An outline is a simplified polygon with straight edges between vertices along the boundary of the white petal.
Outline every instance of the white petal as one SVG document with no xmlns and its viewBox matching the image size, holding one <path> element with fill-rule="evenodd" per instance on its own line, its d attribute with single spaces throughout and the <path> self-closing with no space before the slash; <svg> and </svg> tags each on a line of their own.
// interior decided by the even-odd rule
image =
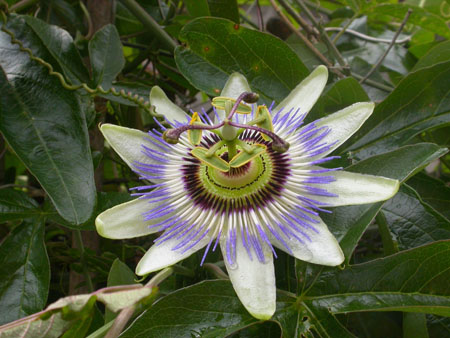
<svg viewBox="0 0 450 338">
<path fill-rule="evenodd" d="M 136 274 L 142 276 L 174 264 L 188 257 L 208 244 L 211 239 L 210 235 L 207 235 L 190 249 L 183 253 L 182 254 L 183 248 L 172 250 L 175 247 L 180 243 L 181 239 L 172 238 L 158 245 L 154 244 L 141 259 L 136 268 Z M 190 246 L 189 242 L 186 247 Z"/>
<path fill-rule="evenodd" d="M 231 98 L 236 99 L 244 92 L 251 92 L 250 87 L 246 79 L 242 74 L 236 72 L 231 74 L 224 86 L 221 92 L 220 96 L 223 96 Z M 216 110 L 221 120 L 225 119 L 225 114 L 224 110 Z"/>
<path fill-rule="evenodd" d="M 158 228 L 149 228 L 150 225 L 155 224 L 162 221 L 162 219 L 157 219 L 150 221 L 145 221 L 144 218 L 143 213 L 152 209 L 158 206 L 158 203 L 149 203 L 149 201 L 145 199 L 136 199 L 131 201 L 115 206 L 105 211 L 98 215 L 95 221 L 97 232 L 103 237 L 113 239 L 119 239 L 132 238 L 147 235 L 158 231 Z"/>
<path fill-rule="evenodd" d="M 326 203 L 330 206 L 355 205 L 372 203 L 387 200 L 395 195 L 399 188 L 399 181 L 383 177 L 342 171 L 337 171 L 327 175 L 334 176 L 336 181 L 325 184 L 316 184 L 312 185 L 325 189 L 329 192 L 338 195 L 337 197 L 315 196 L 310 198 L 321 200 L 319 201 Z"/>
<path fill-rule="evenodd" d="M 265 244 L 265 263 L 261 263 L 253 253 L 253 260 L 250 260 L 247 252 L 242 243 L 239 235 L 236 241 L 236 265 L 230 266 L 226 257 L 226 241 L 221 241 L 221 247 L 224 260 L 231 282 L 240 300 L 250 314 L 259 319 L 266 320 L 270 319 L 274 313 L 276 308 L 276 295 L 275 276 L 272 253 L 269 248 Z"/>
<path fill-rule="evenodd" d="M 303 243 L 291 236 L 291 239 L 284 238 L 286 243 L 290 248 L 294 257 L 301 260 L 316 264 L 331 266 L 336 266 L 341 264 L 345 258 L 339 244 L 332 233 L 328 229 L 325 223 L 319 218 L 320 223 L 314 223 L 313 226 L 316 231 L 309 229 L 301 229 L 307 234 L 309 239 L 301 236 Z M 291 254 L 282 243 L 271 236 L 271 242 L 280 249 Z"/>
<path fill-rule="evenodd" d="M 142 152 L 142 145 L 144 144 L 150 148 L 157 148 L 149 142 L 146 142 L 144 138 L 149 136 L 145 133 L 136 129 L 128 128 L 110 124 L 102 124 L 100 129 L 105 138 L 111 146 L 119 155 L 130 168 L 133 168 L 133 162 L 137 161 L 143 163 L 149 164 L 156 163 Z"/>
<path fill-rule="evenodd" d="M 308 113 L 316 102 L 323 90 L 327 82 L 328 76 L 328 69 L 322 65 L 316 68 L 311 74 L 298 84 L 282 102 L 275 107 L 274 113 L 280 111 L 278 110 L 283 109 L 281 116 L 289 112 L 292 108 L 295 110 L 299 108 L 302 113 Z"/>
<path fill-rule="evenodd" d="M 372 113 L 375 105 L 371 102 L 359 102 L 361 103 L 356 103 L 328 116 L 315 122 L 316 127 L 328 126 L 332 130 L 322 139 L 321 143 L 331 144 L 336 142 L 329 150 L 317 156 L 312 158 L 313 159 L 321 158 L 330 153 L 342 144 L 356 132 L 363 124 Z M 308 128 L 306 126 L 302 128 Z"/>
<path fill-rule="evenodd" d="M 167 120 L 173 123 L 177 121 L 181 123 L 186 124 L 188 121 L 189 116 L 180 108 L 169 99 L 161 88 L 155 85 L 151 90 L 150 95 L 150 101 L 151 105 L 155 106 L 155 111 L 159 114 L 163 115 Z"/>
</svg>

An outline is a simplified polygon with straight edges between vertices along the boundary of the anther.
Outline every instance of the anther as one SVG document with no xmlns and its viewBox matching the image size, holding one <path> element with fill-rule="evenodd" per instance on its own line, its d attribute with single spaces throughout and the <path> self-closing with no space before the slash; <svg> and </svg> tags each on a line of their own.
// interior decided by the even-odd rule
<svg viewBox="0 0 450 338">
<path fill-rule="evenodd" d="M 247 94 L 243 97 L 243 101 L 247 103 L 256 103 L 259 99 L 259 95 L 257 93 L 251 92 L 247 92 L 243 94 Z"/>
<path fill-rule="evenodd" d="M 272 139 L 272 148 L 274 151 L 282 153 L 287 151 L 289 149 L 290 145 L 287 141 L 284 140 L 273 132 L 270 131 L 266 129 L 256 126 L 241 124 L 234 122 L 229 122 L 229 125 L 239 128 L 255 130 L 266 135 Z"/>
<path fill-rule="evenodd" d="M 171 144 L 177 144 L 179 140 L 180 135 L 184 132 L 188 130 L 213 130 L 221 127 L 225 124 L 222 121 L 220 124 L 214 125 L 213 126 L 200 124 L 196 124 L 184 125 L 177 128 L 172 128 L 168 129 L 163 132 L 163 139 L 167 142 Z"/>
</svg>

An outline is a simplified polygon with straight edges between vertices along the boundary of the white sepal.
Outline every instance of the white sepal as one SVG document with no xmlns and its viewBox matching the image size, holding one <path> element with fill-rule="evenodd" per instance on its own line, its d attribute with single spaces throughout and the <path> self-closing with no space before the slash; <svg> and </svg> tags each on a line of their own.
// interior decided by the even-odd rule
<svg viewBox="0 0 450 338">
<path fill-rule="evenodd" d="M 347 107 L 339 111 L 314 122 L 317 127 L 325 126 L 331 129 L 329 133 L 321 140 L 321 143 L 326 144 L 334 144 L 329 150 L 309 159 L 313 160 L 324 157 L 336 149 L 354 134 L 363 124 L 372 113 L 375 106 L 373 102 L 360 102 Z M 308 127 L 307 124 L 303 129 Z M 299 132 L 301 132 L 300 128 Z"/>
<path fill-rule="evenodd" d="M 151 105 L 155 107 L 156 113 L 163 115 L 166 119 L 172 123 L 179 122 L 185 125 L 189 120 L 189 116 L 184 111 L 171 101 L 160 87 L 156 86 L 151 88 L 150 97 L 150 101 Z"/>
<path fill-rule="evenodd" d="M 327 82 L 328 76 L 328 69 L 322 65 L 316 68 L 311 74 L 300 82 L 281 103 L 277 105 L 273 111 L 275 115 L 281 108 L 282 110 L 280 117 L 287 113 L 292 109 L 300 109 L 300 113 L 308 113 L 314 105 L 320 96 Z"/>
<path fill-rule="evenodd" d="M 347 205 L 356 205 L 373 203 L 389 199 L 397 193 L 400 184 L 398 180 L 377 176 L 341 171 L 330 173 L 321 174 L 323 175 L 334 176 L 335 181 L 324 184 L 314 184 L 314 187 L 322 188 L 333 194 L 337 195 L 336 197 L 320 196 L 320 198 L 311 195 L 311 198 L 319 199 L 322 202 L 333 207 Z M 318 167 L 314 167 L 316 170 Z"/>
<path fill-rule="evenodd" d="M 254 252 L 251 260 L 248 254 L 242 243 L 241 237 L 238 235 L 236 241 L 236 264 L 230 265 L 227 259 L 226 246 L 226 240 L 221 240 L 221 247 L 224 260 L 231 282 L 239 298 L 242 303 L 252 316 L 259 319 L 266 320 L 270 319 L 274 313 L 276 308 L 276 295 L 275 276 L 272 251 L 263 242 L 265 262 L 263 263 L 259 261 Z"/>
<path fill-rule="evenodd" d="M 206 236 L 191 248 L 183 252 L 183 248 L 173 250 L 180 242 L 181 240 L 175 237 L 159 244 L 154 244 L 146 253 L 139 262 L 136 268 L 136 274 L 142 276 L 152 272 L 157 271 L 166 267 L 174 264 L 188 257 L 208 244 L 211 238 L 208 234 Z M 190 246 L 189 242 L 186 247 Z"/>
<path fill-rule="evenodd" d="M 246 78 L 242 74 L 235 72 L 230 75 L 221 92 L 220 96 L 236 99 L 244 92 L 252 92 Z M 220 120 L 222 120 L 226 117 L 225 115 L 225 111 L 218 109 L 217 112 L 219 116 Z M 216 118 L 214 115 L 214 122 L 217 123 Z"/>
<path fill-rule="evenodd" d="M 100 128 L 103 135 L 109 144 L 118 154 L 131 169 L 135 161 L 148 164 L 157 163 L 152 160 L 142 152 L 143 148 L 142 147 L 143 144 L 151 148 L 155 147 L 144 139 L 149 136 L 140 130 L 118 126 L 111 124 L 103 124 Z"/>
<path fill-rule="evenodd" d="M 336 266 L 342 264 L 345 258 L 339 244 L 324 222 L 318 217 L 319 223 L 311 223 L 315 230 L 306 228 L 301 230 L 309 237 L 307 238 L 299 233 L 299 236 L 302 240 L 302 242 L 292 236 L 289 238 L 284 238 L 285 242 L 290 248 L 292 252 L 289 252 L 281 242 L 271 236 L 271 241 L 273 245 L 301 260 L 316 264 L 331 266 Z"/>
<path fill-rule="evenodd" d="M 145 199 L 136 199 L 131 201 L 117 205 L 103 212 L 96 218 L 95 223 L 98 233 L 103 237 L 113 239 L 121 239 L 138 237 L 143 236 L 157 232 L 160 228 L 148 228 L 153 224 L 163 221 L 161 219 L 157 219 L 150 221 L 145 221 L 144 218 L 143 213 L 148 211 L 162 203 L 149 203 L 149 201 Z"/>
</svg>

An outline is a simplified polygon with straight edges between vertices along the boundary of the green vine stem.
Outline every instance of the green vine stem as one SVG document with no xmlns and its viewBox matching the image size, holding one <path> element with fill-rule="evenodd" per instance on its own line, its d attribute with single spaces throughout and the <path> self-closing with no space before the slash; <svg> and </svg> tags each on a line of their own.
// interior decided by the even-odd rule
<svg viewBox="0 0 450 338">
<path fill-rule="evenodd" d="M 172 53 L 177 46 L 177 43 L 171 38 L 169 34 L 164 31 L 154 19 L 134 0 L 120 0 L 121 3 L 143 24 L 145 28 L 149 30 L 162 45 Z"/>
<path fill-rule="evenodd" d="M 161 117 L 163 116 L 156 113 L 152 107 L 149 101 L 145 99 L 145 98 L 131 92 L 127 92 L 123 89 L 119 91 L 116 88 L 112 87 L 106 91 L 102 86 L 98 86 L 95 88 L 90 88 L 85 82 L 77 85 L 69 84 L 61 73 L 55 71 L 51 64 L 33 54 L 32 50 L 24 46 L 22 42 L 16 38 L 13 32 L 6 28 L 7 16 L 4 11 L 0 11 L 3 22 L 1 29 L 3 32 L 10 36 L 12 43 L 18 45 L 20 51 L 27 53 L 30 59 L 38 63 L 46 68 L 51 76 L 57 77 L 63 87 L 68 90 L 74 91 L 82 89 L 94 96 L 111 94 L 117 97 L 121 97 L 129 101 L 134 103 L 152 116 Z"/>
<path fill-rule="evenodd" d="M 86 254 L 82 238 L 81 231 L 76 229 L 73 233 L 74 236 L 79 250 L 80 250 L 81 261 L 83 272 L 88 289 L 91 294 L 94 290 L 94 286 L 90 275 L 88 269 L 86 259 Z"/>
</svg>

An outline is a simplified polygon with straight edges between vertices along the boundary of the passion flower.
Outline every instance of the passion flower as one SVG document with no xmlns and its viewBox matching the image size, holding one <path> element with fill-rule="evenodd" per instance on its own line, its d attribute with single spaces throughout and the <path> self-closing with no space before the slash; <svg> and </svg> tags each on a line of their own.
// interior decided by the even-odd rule
<svg viewBox="0 0 450 338">
<path fill-rule="evenodd" d="M 342 171 L 341 168 L 325 168 L 320 165 L 337 157 L 330 154 L 356 132 L 373 111 L 374 103 L 357 103 L 315 122 L 304 125 L 304 118 L 318 98 L 327 81 L 328 73 L 326 67 L 320 66 L 298 85 L 289 96 L 273 109 L 264 106 L 252 107 L 244 103 L 256 101 L 245 79 L 239 74 L 233 74 L 225 86 L 221 96 L 212 100 L 217 112 L 213 122 L 206 113 L 188 115 L 170 101 L 157 86 L 152 89 L 151 102 L 172 126 L 145 132 L 107 124 L 101 125 L 101 130 L 107 141 L 130 167 L 151 184 L 136 188 L 139 198 L 112 208 L 99 215 L 95 221 L 99 235 L 114 239 L 130 238 L 158 232 L 162 233 L 138 264 L 136 274 L 145 275 L 176 263 L 205 247 L 202 262 L 209 251 L 220 247 L 230 279 L 239 298 L 250 313 L 257 318 L 268 319 L 273 315 L 276 305 L 276 294 L 273 258 L 276 254 L 275 247 L 299 259 L 317 264 L 335 266 L 344 262 L 344 256 L 336 240 L 319 216 L 319 211 L 332 212 L 325 208 L 346 205 L 371 203 L 388 199 L 398 191 L 398 181 L 385 178 Z"/>
</svg>

